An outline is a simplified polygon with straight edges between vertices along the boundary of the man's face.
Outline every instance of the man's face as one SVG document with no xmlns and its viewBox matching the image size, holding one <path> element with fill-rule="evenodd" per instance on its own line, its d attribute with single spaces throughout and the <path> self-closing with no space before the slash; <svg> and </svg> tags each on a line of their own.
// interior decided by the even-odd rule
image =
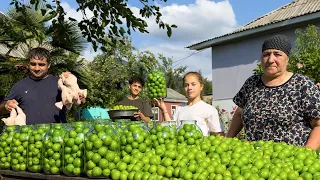
<svg viewBox="0 0 320 180">
<path fill-rule="evenodd" d="M 133 95 L 138 96 L 140 92 L 141 92 L 143 87 L 142 86 L 139 82 L 135 82 L 130 85 L 129 83 L 130 94 L 131 93 Z"/>
<path fill-rule="evenodd" d="M 35 57 L 33 57 L 30 59 L 29 68 L 31 74 L 34 79 L 41 79 L 45 78 L 48 73 L 49 67 L 50 69 L 50 64 L 48 63 L 46 58 L 45 57 L 41 58 Z"/>
</svg>

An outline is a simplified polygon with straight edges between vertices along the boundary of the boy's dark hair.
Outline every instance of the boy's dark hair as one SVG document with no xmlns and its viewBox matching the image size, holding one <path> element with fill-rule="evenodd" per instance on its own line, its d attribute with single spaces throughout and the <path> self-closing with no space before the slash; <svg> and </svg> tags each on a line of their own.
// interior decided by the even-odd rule
<svg viewBox="0 0 320 180">
<path fill-rule="evenodd" d="M 134 83 L 140 83 L 143 88 L 145 83 L 145 82 L 143 78 L 139 76 L 132 76 L 129 80 L 129 84 L 132 85 Z"/>
<path fill-rule="evenodd" d="M 34 48 L 29 51 L 28 56 L 29 61 L 32 58 L 39 60 L 44 59 L 42 58 L 46 58 L 49 65 L 51 61 L 51 56 L 49 51 L 47 49 L 39 47 L 35 48 Z"/>
</svg>

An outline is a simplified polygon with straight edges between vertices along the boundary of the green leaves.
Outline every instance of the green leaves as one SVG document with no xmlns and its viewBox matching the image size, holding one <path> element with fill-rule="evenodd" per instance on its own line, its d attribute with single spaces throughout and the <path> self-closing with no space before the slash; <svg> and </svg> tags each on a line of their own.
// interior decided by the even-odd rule
<svg viewBox="0 0 320 180">
<path fill-rule="evenodd" d="M 258 66 L 253 70 L 253 74 L 255 75 L 259 75 L 263 73 L 263 71 L 260 63 L 256 65 Z"/>
<path fill-rule="evenodd" d="M 168 37 L 171 37 L 172 33 L 171 27 L 167 24 L 166 25 L 167 29 L 167 33 Z"/>
<path fill-rule="evenodd" d="M 319 29 L 317 26 L 313 25 L 309 25 L 305 30 L 305 31 L 300 30 L 302 29 L 297 29 L 296 32 L 297 38 L 295 44 L 295 48 L 290 58 L 288 68 L 290 71 L 302 74 L 307 76 L 311 78 L 315 83 L 320 82 L 320 38 Z"/>
<path fill-rule="evenodd" d="M 45 9 L 41 9 L 41 12 L 42 16 L 46 16 L 45 15 L 47 11 Z"/>
<path fill-rule="evenodd" d="M 87 1 L 83 0 L 76 0 L 79 6 L 76 10 L 82 12 L 83 16 L 82 20 L 78 23 L 82 36 L 90 42 L 91 42 L 95 52 L 99 46 L 102 47 L 106 45 L 106 41 L 103 41 L 106 35 L 111 40 L 111 44 L 122 39 L 121 38 L 131 34 L 131 30 L 137 30 L 141 33 L 149 33 L 147 30 L 148 25 L 143 18 L 148 18 L 155 17 L 155 21 L 159 26 L 159 28 L 166 29 L 168 37 L 171 37 L 172 33 L 172 28 L 177 28 L 177 25 L 169 25 L 161 20 L 162 15 L 160 12 L 160 7 L 155 5 L 153 1 L 145 0 L 139 2 L 142 3 L 142 7 L 139 12 L 142 18 L 135 16 L 131 9 L 128 7 L 127 0 L 112 0 L 108 1 L 94 0 Z M 10 4 L 14 4 L 18 12 L 22 12 L 31 7 L 32 5 L 37 10 L 41 3 L 45 4 L 46 9 L 42 8 L 41 13 L 43 16 L 49 13 L 48 20 L 50 20 L 59 27 L 59 24 L 63 24 L 65 21 L 64 17 L 66 13 L 61 5 L 59 0 L 48 2 L 41 0 L 30 0 L 30 5 L 24 4 L 17 0 L 12 0 Z M 89 18 L 86 14 L 86 10 L 93 11 L 94 16 Z M 69 18 L 70 21 L 77 21 L 73 18 Z M 55 6 L 51 5 L 55 2 Z M 104 51 L 104 47 L 100 50 Z M 125 21 L 125 26 L 122 25 Z"/>
<path fill-rule="evenodd" d="M 157 58 L 153 53 L 146 51 L 138 51 L 131 45 L 131 41 L 127 38 L 123 38 L 124 44 L 120 43 L 119 40 L 114 44 L 108 44 L 111 40 L 106 39 L 107 45 L 102 47 L 105 51 L 104 53 L 95 57 L 93 61 L 89 63 L 90 95 L 87 100 L 87 103 L 91 106 L 109 107 L 118 102 L 128 95 L 129 91 L 127 87 L 128 79 L 133 75 L 138 75 L 147 79 L 147 75 L 153 70 L 159 70 L 165 73 L 167 81 L 167 87 L 169 87 L 179 91 L 183 91 L 182 77 L 187 67 L 180 67 L 176 69 L 172 69 L 172 59 L 164 57 L 161 53 Z M 142 98 L 147 98 L 147 88 L 146 86 L 141 94 Z"/>
<path fill-rule="evenodd" d="M 73 18 L 70 17 L 68 18 L 70 21 L 77 22 L 77 20 Z"/>
</svg>

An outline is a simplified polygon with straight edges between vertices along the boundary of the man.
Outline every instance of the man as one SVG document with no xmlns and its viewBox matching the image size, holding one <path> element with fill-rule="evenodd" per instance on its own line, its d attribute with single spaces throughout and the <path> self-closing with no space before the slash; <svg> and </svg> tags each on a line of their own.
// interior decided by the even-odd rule
<svg viewBox="0 0 320 180">
<path fill-rule="evenodd" d="M 43 48 L 38 47 L 31 50 L 28 55 L 29 61 L 30 59 L 29 66 L 30 76 L 27 77 L 13 85 L 10 91 L 8 96 L 0 104 L 0 114 L 8 113 L 18 105 L 23 110 L 26 115 L 26 124 L 28 125 L 32 124 L 55 123 L 62 123 L 66 122 L 66 110 L 65 105 L 61 110 L 56 107 L 55 103 L 61 101 L 61 92 L 58 88 L 58 82 L 59 78 L 48 74 L 48 71 L 50 67 L 51 57 L 49 51 Z M 85 99 L 81 94 L 80 96 L 81 102 L 84 103 Z"/>
<path fill-rule="evenodd" d="M 135 113 L 135 117 L 134 115 L 135 120 L 139 120 L 140 119 L 144 121 L 149 121 L 153 116 L 150 104 L 146 101 L 140 98 L 139 95 L 139 94 L 142 90 L 144 86 L 144 81 L 141 77 L 135 76 L 133 76 L 129 81 L 129 83 L 130 95 L 126 98 L 119 102 L 120 105 L 127 105 L 127 106 L 131 105 L 136 107 L 139 109 L 138 112 Z"/>
</svg>

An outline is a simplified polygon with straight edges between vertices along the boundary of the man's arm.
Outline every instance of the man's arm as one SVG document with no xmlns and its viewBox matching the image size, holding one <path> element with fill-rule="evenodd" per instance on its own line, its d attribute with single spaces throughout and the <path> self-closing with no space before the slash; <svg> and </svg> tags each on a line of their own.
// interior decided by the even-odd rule
<svg viewBox="0 0 320 180">
<path fill-rule="evenodd" d="M 11 100 L 1 102 L 0 105 L 0 114 L 5 114 L 11 112 L 12 109 L 17 108 L 15 107 L 19 104 L 18 103 L 15 99 L 11 99 Z"/>
<path fill-rule="evenodd" d="M 146 116 L 140 111 L 136 112 L 135 111 L 135 116 L 133 117 L 137 117 L 135 118 L 140 117 L 141 120 L 146 121 L 150 121 L 150 117 Z"/>
<path fill-rule="evenodd" d="M 307 141 L 305 145 L 307 147 L 309 147 L 315 150 L 317 150 L 319 148 L 320 144 L 320 119 L 315 119 L 311 121 L 311 124 L 312 130 Z"/>
</svg>

